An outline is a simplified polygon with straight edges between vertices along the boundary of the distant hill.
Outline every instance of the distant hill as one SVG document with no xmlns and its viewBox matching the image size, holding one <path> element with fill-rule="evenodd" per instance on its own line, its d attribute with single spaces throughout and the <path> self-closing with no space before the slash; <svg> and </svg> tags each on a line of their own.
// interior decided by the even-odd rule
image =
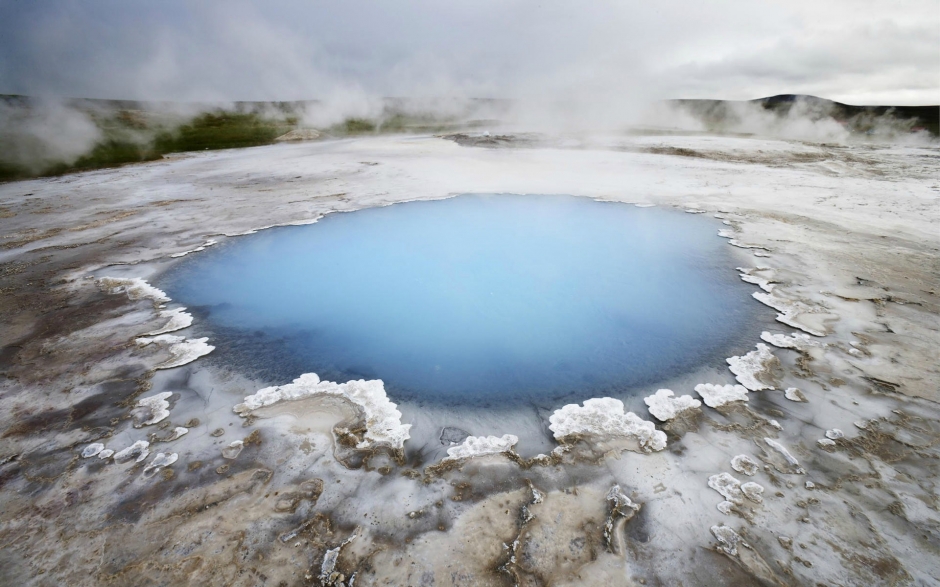
<svg viewBox="0 0 940 587">
<path fill-rule="evenodd" d="M 158 159 L 170 153 L 268 145 L 291 132 L 296 136 L 312 137 L 315 129 L 306 128 L 305 115 L 323 105 L 319 100 L 276 102 L 183 103 L 74 98 L 51 100 L 19 95 L 0 95 L 0 181 L 66 173 Z M 494 121 L 471 119 L 472 115 L 481 112 L 499 112 L 507 106 L 504 100 L 468 100 L 466 112 L 441 114 L 432 110 L 422 110 L 407 100 L 387 97 L 376 105 L 374 114 L 369 116 L 341 116 L 316 128 L 316 136 L 331 137 L 384 133 L 437 133 L 477 127 Z"/>
<path fill-rule="evenodd" d="M 335 137 L 383 133 L 451 133 L 496 126 L 523 105 L 508 100 L 474 99 L 440 108 L 431 103 L 388 97 L 375 104 L 371 115 L 340 116 L 329 121 L 319 118 L 314 134 L 307 114 L 330 108 L 317 100 L 274 102 L 181 103 L 76 98 L 51 100 L 15 95 L 0 95 L 0 181 L 5 181 L 107 167 L 156 159 L 168 153 L 257 146 L 301 136 Z M 769 127 L 771 135 L 787 136 L 776 127 L 809 119 L 843 135 L 873 135 L 876 140 L 914 133 L 940 134 L 940 106 L 852 106 L 813 96 L 787 94 L 747 101 L 701 100 L 673 100 L 667 102 L 697 118 L 708 131 L 763 135 Z"/>
<path fill-rule="evenodd" d="M 721 125 L 741 115 L 742 106 L 757 106 L 780 117 L 785 117 L 798 110 L 799 115 L 818 120 L 827 117 L 847 126 L 849 130 L 858 133 L 870 132 L 878 123 L 888 120 L 908 126 L 911 132 L 924 130 L 935 136 L 940 135 L 940 105 L 916 106 L 860 106 L 846 104 L 810 95 L 782 94 L 774 96 L 745 101 L 694 99 L 677 99 L 669 102 L 686 110 L 696 116 L 713 125 Z"/>
</svg>

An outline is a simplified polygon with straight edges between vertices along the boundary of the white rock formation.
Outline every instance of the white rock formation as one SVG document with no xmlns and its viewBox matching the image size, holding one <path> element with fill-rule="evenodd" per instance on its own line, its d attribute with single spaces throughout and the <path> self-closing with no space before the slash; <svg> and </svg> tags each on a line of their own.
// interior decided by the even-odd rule
<svg viewBox="0 0 940 587">
<path fill-rule="evenodd" d="M 163 334 L 153 337 L 138 337 L 135 342 L 141 346 L 147 346 L 153 344 L 165 345 L 172 358 L 156 367 L 156 369 L 167 369 L 182 366 L 192 362 L 199 358 L 212 352 L 216 348 L 207 343 L 208 338 L 186 339 L 184 337 L 167 334 Z"/>
<path fill-rule="evenodd" d="M 169 416 L 169 402 L 166 400 L 173 395 L 173 392 L 163 392 L 150 396 L 139 399 L 137 403 L 137 410 L 133 411 L 150 417 L 140 422 L 140 426 L 152 425 L 157 423 Z"/>
<path fill-rule="evenodd" d="M 786 399 L 796 402 L 806 402 L 808 401 L 804 394 L 797 388 L 790 387 L 785 390 L 785 395 Z"/>
<path fill-rule="evenodd" d="M 492 436 L 480 437 L 469 436 L 460 444 L 452 447 L 447 450 L 448 455 L 444 460 L 456 460 L 480 456 L 505 453 L 511 451 L 514 445 L 518 443 L 518 437 L 510 434 L 506 434 L 501 437 Z"/>
<path fill-rule="evenodd" d="M 204 244 L 192 249 L 178 253 L 169 255 L 172 258 L 179 258 L 187 255 L 191 253 L 198 252 L 205 250 L 206 248 L 217 244 L 217 241 L 213 239 L 208 239 Z"/>
<path fill-rule="evenodd" d="M 153 460 L 145 466 L 144 471 L 145 473 L 151 470 L 158 470 L 163 467 L 170 466 L 178 460 L 178 454 L 176 453 L 167 454 L 163 453 L 157 453 Z"/>
<path fill-rule="evenodd" d="M 104 451 L 104 445 L 101 443 L 91 443 L 83 449 L 81 454 L 82 458 L 88 458 L 96 456 L 100 454 L 103 449 Z"/>
<path fill-rule="evenodd" d="M 687 410 L 701 407 L 701 402 L 689 395 L 674 397 L 674 392 L 668 389 L 659 389 L 655 394 L 645 398 L 644 401 L 649 408 L 650 413 L 655 417 L 661 421 L 668 421 L 674 418 L 681 412 Z"/>
<path fill-rule="evenodd" d="M 169 320 L 161 328 L 145 334 L 144 336 L 149 337 L 155 336 L 183 329 L 192 325 L 193 320 L 193 316 L 185 311 L 185 308 L 175 308 L 160 311 L 160 316 Z"/>
<path fill-rule="evenodd" d="M 725 472 L 710 476 L 708 480 L 708 486 L 716 491 L 723 496 L 725 500 L 737 505 L 743 504 L 743 495 L 740 481 L 733 476 Z"/>
<path fill-rule="evenodd" d="M 762 303 L 773 308 L 779 312 L 776 318 L 779 322 L 804 331 L 815 336 L 825 336 L 826 333 L 812 328 L 798 322 L 797 318 L 800 314 L 807 313 L 812 313 L 813 308 L 801 302 L 788 299 L 778 296 L 776 289 L 773 293 L 761 292 L 755 292 L 751 295 Z"/>
<path fill-rule="evenodd" d="M 136 458 L 136 462 L 140 462 L 146 459 L 150 454 L 148 441 L 138 440 L 128 447 L 114 454 L 114 459 L 117 461 L 128 460 L 132 458 Z"/>
<path fill-rule="evenodd" d="M 734 470 L 748 476 L 754 476 L 760 469 L 759 464 L 746 455 L 742 454 L 736 456 L 731 459 L 731 465 Z"/>
<path fill-rule="evenodd" d="M 339 396 L 345 398 L 363 410 L 367 430 L 364 439 L 357 448 L 368 448 L 374 445 L 383 444 L 396 448 L 402 448 L 404 441 L 410 437 L 409 431 L 412 425 L 401 423 L 401 414 L 396 405 L 387 398 L 382 380 L 358 380 L 341 383 L 321 381 L 316 374 L 308 373 L 301 376 L 289 384 L 264 388 L 245 398 L 244 402 L 235 406 L 234 411 L 242 416 L 246 416 L 254 410 L 282 401 L 294 400 L 321 395 Z"/>
<path fill-rule="evenodd" d="M 712 534 L 718 540 L 719 544 L 717 548 L 722 552 L 730 556 L 736 556 L 738 553 L 737 547 L 740 543 L 742 546 L 746 545 L 742 538 L 734 530 L 727 526 L 723 525 L 715 525 L 710 528 Z"/>
<path fill-rule="evenodd" d="M 744 496 L 755 503 L 762 503 L 763 499 L 762 495 L 764 491 L 764 487 L 757 483 L 753 482 L 746 482 L 741 484 L 740 489 Z"/>
<path fill-rule="evenodd" d="M 696 385 L 694 389 L 702 397 L 705 404 L 709 407 L 716 408 L 737 401 L 748 402 L 748 389 L 741 385 L 718 385 L 707 383 Z"/>
<path fill-rule="evenodd" d="M 750 352 L 743 356 L 736 356 L 726 359 L 730 369 L 735 375 L 739 383 L 751 391 L 757 391 L 775 388 L 762 382 L 758 377 L 762 374 L 769 371 L 776 358 L 765 344 L 757 343 L 757 350 Z"/>
<path fill-rule="evenodd" d="M 766 444 L 775 450 L 783 456 L 789 464 L 796 468 L 800 474 L 805 473 L 798 460 L 780 443 L 770 438 L 764 438 Z"/>
<path fill-rule="evenodd" d="M 795 332 L 789 336 L 782 334 L 773 334 L 764 330 L 761 335 L 761 339 L 770 344 L 779 348 L 792 349 L 802 352 L 806 352 L 809 348 L 822 346 L 822 343 L 815 340 L 809 335 Z"/>
<path fill-rule="evenodd" d="M 611 398 L 593 398 L 585 401 L 583 405 L 569 404 L 554 412 L 549 419 L 550 423 L 549 428 L 553 433 L 555 438 L 560 441 L 566 437 L 573 435 L 592 436 L 616 436 L 635 439 L 642 452 L 660 451 L 666 447 L 666 434 L 656 429 L 654 423 L 643 420 L 631 412 L 625 412 L 622 401 Z"/>
<path fill-rule="evenodd" d="M 110 294 L 114 294 L 125 293 L 130 300 L 134 300 L 149 299 L 158 304 L 170 301 L 170 298 L 161 290 L 152 286 L 144 280 L 140 278 L 123 278 L 103 277 L 96 282 Z"/>
</svg>

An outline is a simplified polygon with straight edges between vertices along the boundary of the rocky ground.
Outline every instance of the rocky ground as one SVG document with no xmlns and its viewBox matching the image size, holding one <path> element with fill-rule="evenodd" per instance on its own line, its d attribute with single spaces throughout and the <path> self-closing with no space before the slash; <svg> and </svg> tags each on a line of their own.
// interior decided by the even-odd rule
<svg viewBox="0 0 940 587">
<path fill-rule="evenodd" d="M 377 137 L 189 154 L 140 165 L 0 185 L 0 583 L 9 585 L 933 585 L 940 576 L 940 403 L 940 179 L 940 148 L 934 145 L 829 145 L 719 136 L 526 137 L 517 144 L 509 137 L 454 142 L 434 137 Z M 672 390 L 685 401 L 654 400 L 672 419 L 618 413 L 616 404 L 587 402 L 547 415 L 542 430 L 550 451 L 530 459 L 514 451 L 513 434 L 453 439 L 449 459 L 421 448 L 421 414 L 401 413 L 376 387 L 306 386 L 257 393 L 264 384 L 212 359 L 212 341 L 200 337 L 199 323 L 146 283 L 187 253 L 273 225 L 310 223 L 326 213 L 469 192 L 563 193 L 716 215 L 726 224 L 721 234 L 740 251 L 742 279 L 755 285 L 755 298 L 778 314 L 778 327 L 754 341 L 754 352 L 731 360 L 723 376 Z M 252 403 L 252 395 L 280 401 Z"/>
</svg>

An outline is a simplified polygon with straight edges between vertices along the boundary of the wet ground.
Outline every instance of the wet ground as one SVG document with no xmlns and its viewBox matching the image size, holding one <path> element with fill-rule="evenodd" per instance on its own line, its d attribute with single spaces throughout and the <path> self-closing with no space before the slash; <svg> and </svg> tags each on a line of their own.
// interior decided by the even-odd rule
<svg viewBox="0 0 940 587">
<path fill-rule="evenodd" d="M 938 373 L 940 334 L 937 150 L 934 146 L 820 145 L 744 138 L 671 136 L 577 138 L 496 149 L 433 138 L 370 138 L 195 154 L 143 165 L 0 185 L 0 368 L 0 583 L 12 585 L 372 585 L 930 585 L 940 576 Z M 525 435 L 495 413 L 453 418 L 444 430 L 435 410 L 390 406 L 380 387 L 303 386 L 257 394 L 268 383 L 214 361 L 196 312 L 191 326 L 160 335 L 175 304 L 121 279 L 148 280 L 179 261 L 175 255 L 269 225 L 312 223 L 324 213 L 466 193 L 564 193 L 717 215 L 756 299 L 780 316 L 749 354 L 684 377 L 664 374 L 662 386 L 703 401 L 665 422 L 632 406 L 633 418 L 609 404 L 536 412 L 533 436 L 545 438 L 541 456 L 515 452 L 512 437 Z M 258 394 L 281 401 L 233 411 Z M 741 383 L 727 403 L 709 390 Z"/>
</svg>

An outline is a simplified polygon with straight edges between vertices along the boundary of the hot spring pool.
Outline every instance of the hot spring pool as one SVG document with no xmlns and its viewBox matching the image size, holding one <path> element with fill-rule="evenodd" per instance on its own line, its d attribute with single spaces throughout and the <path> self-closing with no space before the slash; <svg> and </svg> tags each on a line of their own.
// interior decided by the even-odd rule
<svg viewBox="0 0 940 587">
<path fill-rule="evenodd" d="M 193 310 L 213 338 L 218 359 L 232 362 L 273 383 L 285 383 L 306 371 L 329 380 L 382 379 L 392 400 L 497 405 L 624 394 L 723 358 L 729 346 L 754 340 L 752 288 L 739 281 L 727 242 L 716 235 L 719 225 L 713 219 L 681 212 L 562 196 L 466 195 L 445 200 L 415 202 L 329 215 L 313 225 L 277 228 L 235 239 L 184 260 L 157 281 L 175 300 Z"/>
</svg>

